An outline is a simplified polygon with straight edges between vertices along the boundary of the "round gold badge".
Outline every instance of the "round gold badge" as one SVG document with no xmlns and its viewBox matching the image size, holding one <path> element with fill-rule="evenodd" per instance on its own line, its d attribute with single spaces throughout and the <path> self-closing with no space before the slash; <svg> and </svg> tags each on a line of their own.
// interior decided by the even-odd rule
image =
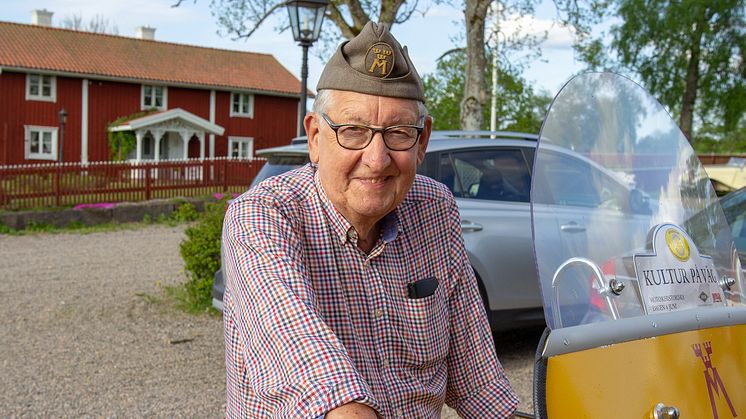
<svg viewBox="0 0 746 419">
<path fill-rule="evenodd" d="M 385 78 L 389 76 L 393 70 L 395 62 L 395 57 L 391 46 L 383 42 L 375 42 L 368 50 L 365 57 L 365 64 L 368 74 L 381 78 Z"/>
<path fill-rule="evenodd" d="M 690 248 L 685 238 L 680 231 L 672 228 L 666 231 L 665 237 L 667 245 L 673 255 L 678 259 L 683 262 L 688 260 L 690 256 Z"/>
</svg>

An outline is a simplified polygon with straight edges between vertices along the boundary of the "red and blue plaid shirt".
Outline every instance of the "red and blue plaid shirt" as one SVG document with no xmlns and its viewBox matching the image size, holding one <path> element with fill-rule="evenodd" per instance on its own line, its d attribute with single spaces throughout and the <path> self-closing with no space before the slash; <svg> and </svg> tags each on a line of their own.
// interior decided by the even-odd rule
<svg viewBox="0 0 746 419">
<path fill-rule="evenodd" d="M 498 361 L 474 276 L 465 252 L 456 203 L 444 185 L 418 175 L 409 193 L 397 209 L 382 220 L 382 235 L 369 255 L 357 248 L 357 233 L 326 197 L 313 167 L 309 166 L 269 179 L 238 198 L 228 208 L 224 225 L 224 270 L 227 276 L 224 303 L 224 315 L 227 381 L 226 417 L 318 418 L 337 406 L 353 401 L 369 405 L 385 418 L 438 418 L 444 402 L 466 418 L 498 418 L 511 416 L 518 402 Z M 440 283 L 431 296 L 417 299 L 408 298 L 407 284 L 434 276 Z"/>
</svg>

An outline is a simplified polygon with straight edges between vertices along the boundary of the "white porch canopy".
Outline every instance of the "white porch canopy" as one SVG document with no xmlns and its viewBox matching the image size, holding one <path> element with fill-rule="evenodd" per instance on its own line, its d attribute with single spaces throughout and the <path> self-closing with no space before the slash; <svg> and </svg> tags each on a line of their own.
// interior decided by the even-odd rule
<svg viewBox="0 0 746 419">
<path fill-rule="evenodd" d="M 153 160 L 160 161 L 160 143 L 165 134 L 172 132 L 178 134 L 183 144 L 182 151 L 184 160 L 188 158 L 188 144 L 193 135 L 197 137 L 200 143 L 200 158 L 205 159 L 205 134 L 223 135 L 225 129 L 200 117 L 180 108 L 176 108 L 166 111 L 156 113 L 128 121 L 115 127 L 109 128 L 110 132 L 129 131 L 134 131 L 136 139 L 136 147 L 135 160 L 140 162 L 143 158 L 143 139 L 148 132 L 153 136 L 155 143 Z"/>
</svg>

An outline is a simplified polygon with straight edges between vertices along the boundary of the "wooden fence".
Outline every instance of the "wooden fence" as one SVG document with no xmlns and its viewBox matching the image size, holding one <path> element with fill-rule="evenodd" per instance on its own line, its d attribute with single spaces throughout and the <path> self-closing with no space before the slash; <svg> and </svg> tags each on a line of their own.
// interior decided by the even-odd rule
<svg viewBox="0 0 746 419">
<path fill-rule="evenodd" d="M 164 161 L 72 163 L 55 163 L 34 165 L 0 166 L 0 209 L 16 209 L 78 205 L 86 203 L 128 202 L 164 198 L 195 196 L 206 196 L 216 193 L 239 193 L 246 190 L 265 160 L 239 160 L 224 158 L 211 159 L 195 159 L 180 161 Z"/>
<path fill-rule="evenodd" d="M 735 157 L 746 158 L 746 154 L 699 154 L 698 156 L 702 164 L 724 164 L 728 162 L 731 157 Z"/>
</svg>

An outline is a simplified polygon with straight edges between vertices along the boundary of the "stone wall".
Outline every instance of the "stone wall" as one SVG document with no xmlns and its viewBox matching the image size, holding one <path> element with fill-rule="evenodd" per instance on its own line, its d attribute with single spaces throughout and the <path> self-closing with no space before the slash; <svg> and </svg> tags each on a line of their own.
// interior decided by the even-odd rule
<svg viewBox="0 0 746 419">
<path fill-rule="evenodd" d="M 133 203 L 119 203 L 111 208 L 94 208 L 64 209 L 44 211 L 24 211 L 0 213 L 0 224 L 18 230 L 23 229 L 31 223 L 51 225 L 55 227 L 64 227 L 74 223 L 80 223 L 87 226 L 106 223 L 122 223 L 142 221 L 147 214 L 153 221 L 162 214 L 167 217 L 183 203 L 192 203 L 199 212 L 204 211 L 205 201 L 201 199 L 191 198 L 181 198 L 177 199 L 155 200 Z"/>
</svg>

